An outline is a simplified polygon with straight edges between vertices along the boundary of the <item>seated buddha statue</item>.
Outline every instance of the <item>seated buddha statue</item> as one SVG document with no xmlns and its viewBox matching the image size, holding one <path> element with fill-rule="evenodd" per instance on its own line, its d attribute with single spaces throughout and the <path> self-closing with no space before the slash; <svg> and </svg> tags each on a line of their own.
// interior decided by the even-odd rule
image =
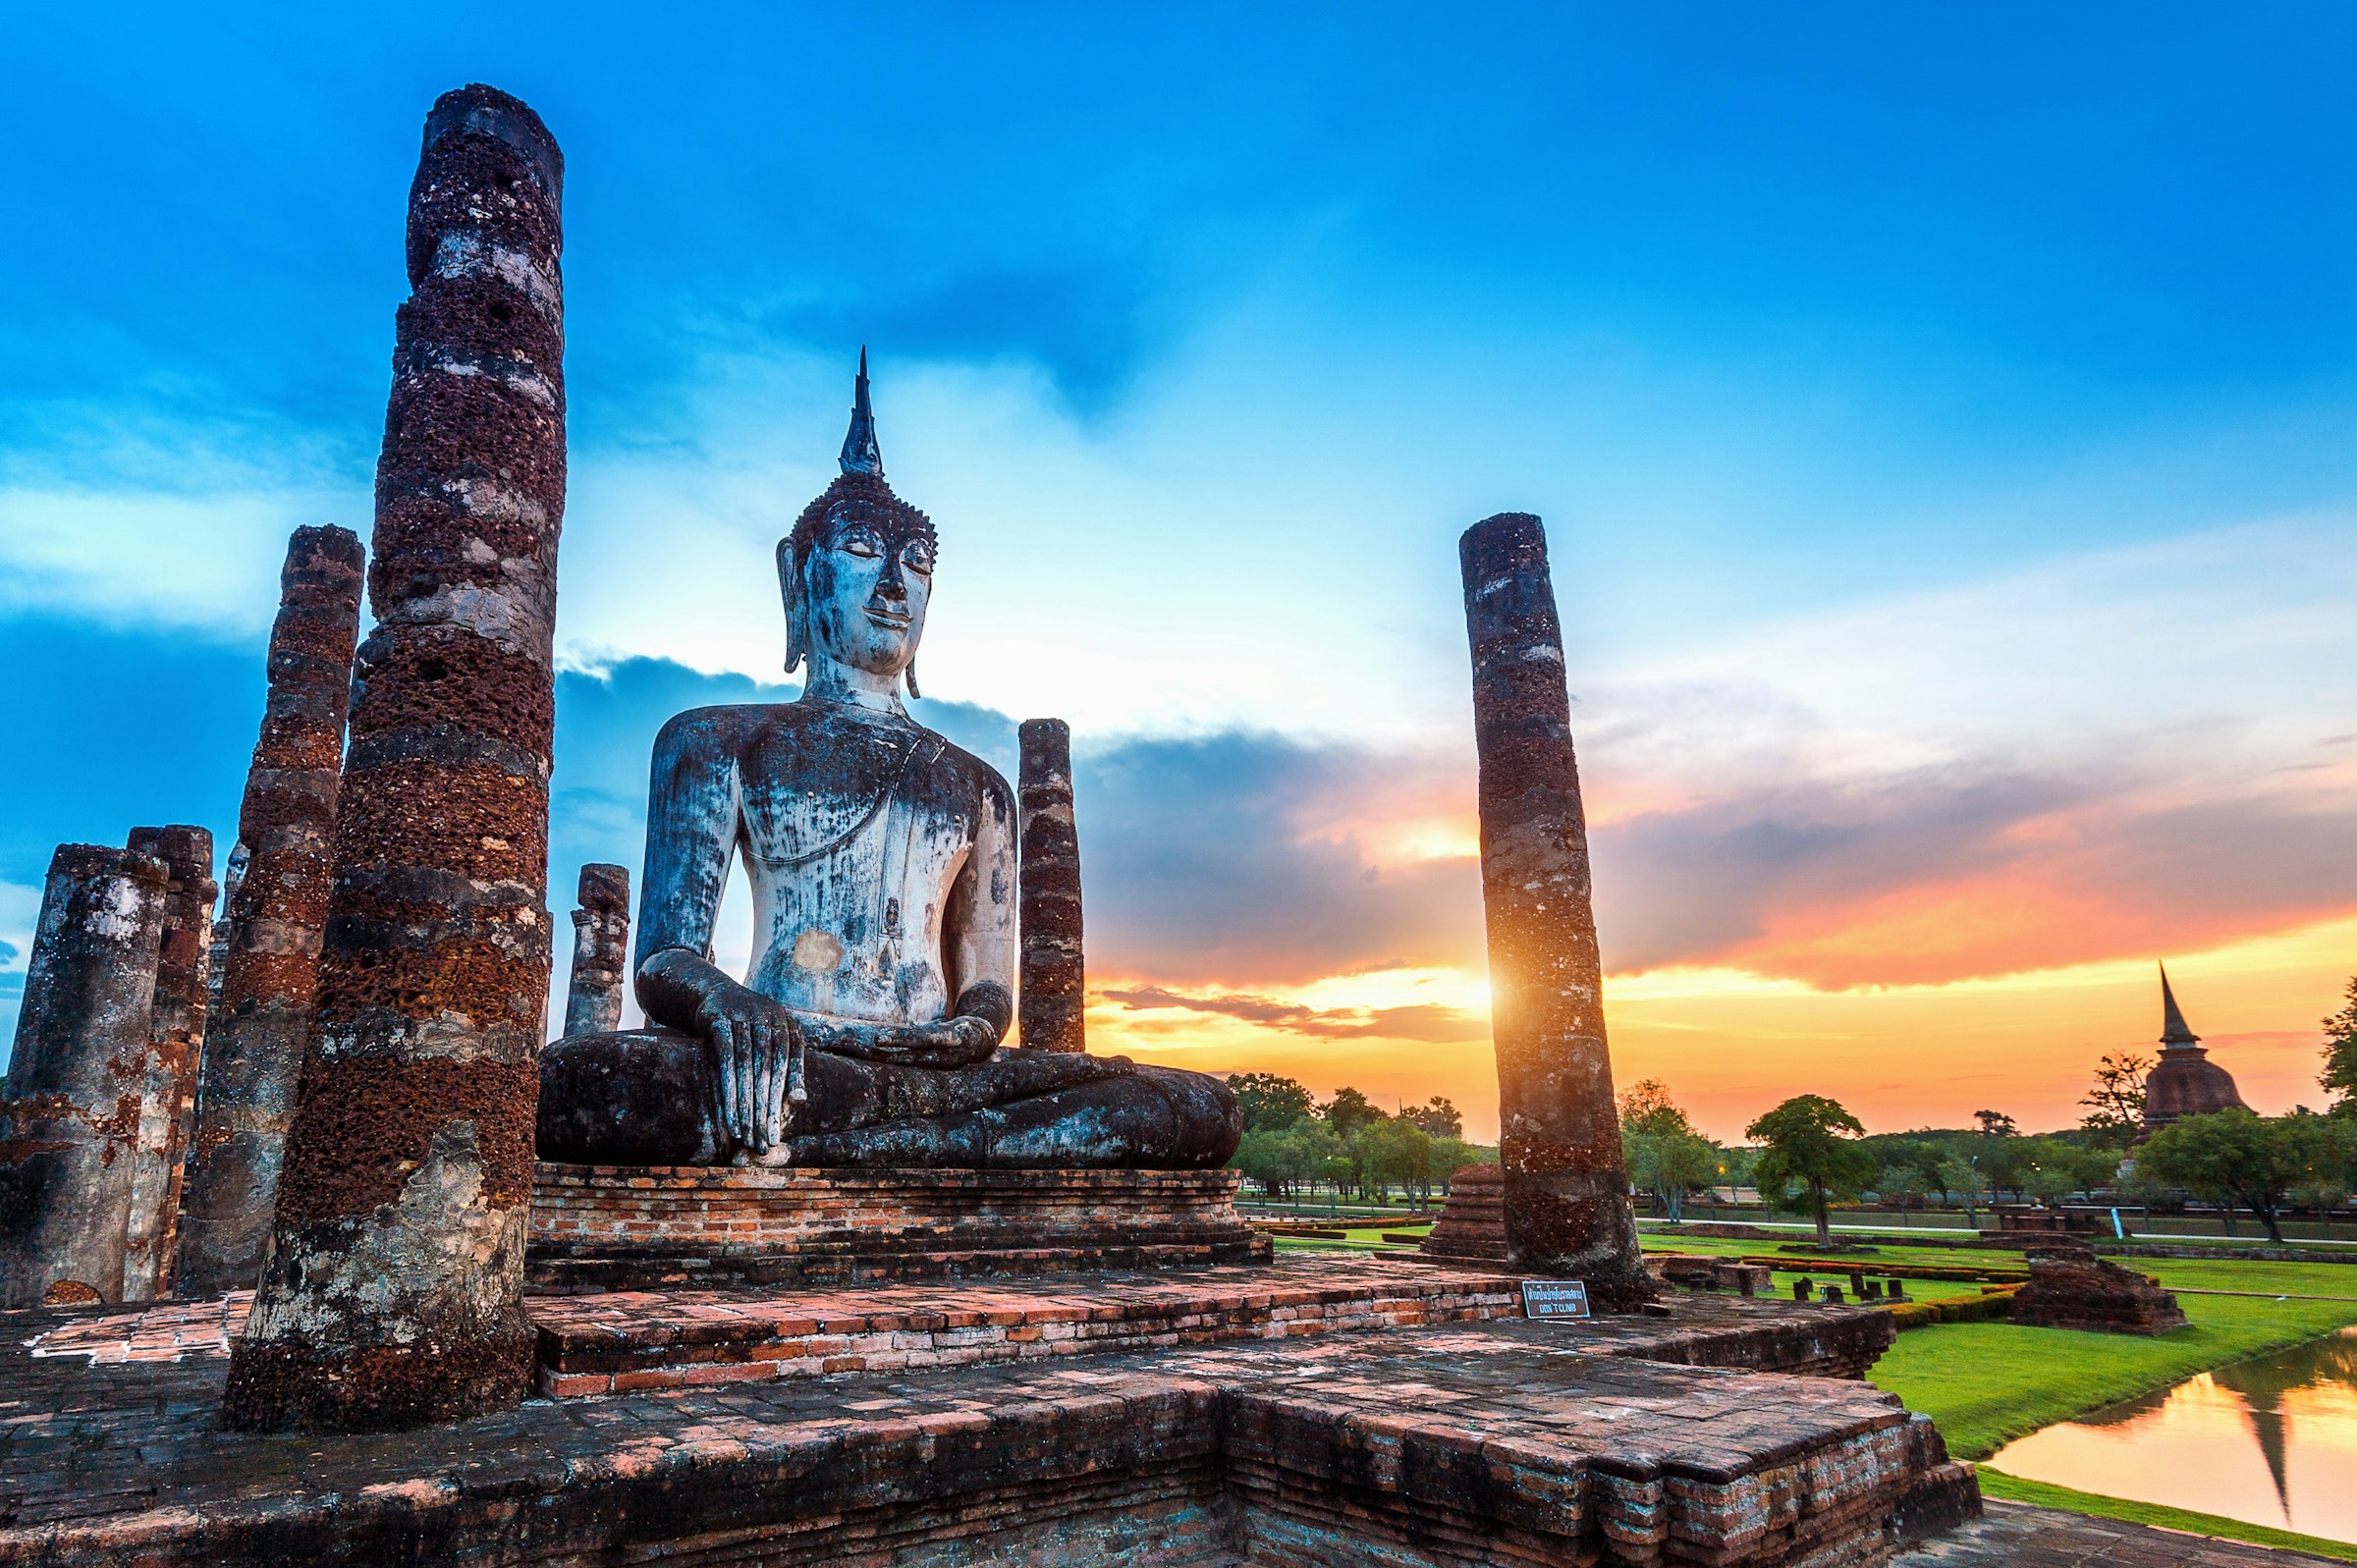
<svg viewBox="0 0 2357 1568">
<path fill-rule="evenodd" d="M 671 719 L 654 742 L 633 984 L 649 1028 L 560 1039 L 544 1053 L 537 1141 L 541 1159 L 592 1163 L 1014 1168 L 1217 1166 L 1234 1151 L 1241 1125 L 1233 1095 L 1211 1076 L 1105 1057 L 1006 1047 L 1018 952 L 1015 803 L 1006 780 L 992 766 L 911 720 L 900 694 L 918 695 L 915 663 L 935 575 L 936 529 L 884 482 L 863 357 L 839 476 L 801 514 L 776 553 L 787 626 L 786 670 L 809 670 L 797 701 L 697 708 Z M 742 858 L 755 918 L 755 956 L 742 982 L 712 962 L 714 924 L 733 859 Z"/>
</svg>

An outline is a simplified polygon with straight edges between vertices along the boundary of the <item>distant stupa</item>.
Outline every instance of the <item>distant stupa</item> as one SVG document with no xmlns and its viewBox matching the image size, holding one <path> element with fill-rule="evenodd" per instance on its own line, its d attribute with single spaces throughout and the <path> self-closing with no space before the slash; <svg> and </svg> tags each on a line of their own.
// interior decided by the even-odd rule
<svg viewBox="0 0 2357 1568">
<path fill-rule="evenodd" d="M 2184 1117 L 2244 1106 L 2229 1072 L 2208 1059 L 2208 1053 L 2186 1023 L 2171 991 L 2164 964 L 2161 969 L 2164 1027 L 2160 1059 L 2146 1078 L 2142 1124 L 2148 1133 Z"/>
</svg>

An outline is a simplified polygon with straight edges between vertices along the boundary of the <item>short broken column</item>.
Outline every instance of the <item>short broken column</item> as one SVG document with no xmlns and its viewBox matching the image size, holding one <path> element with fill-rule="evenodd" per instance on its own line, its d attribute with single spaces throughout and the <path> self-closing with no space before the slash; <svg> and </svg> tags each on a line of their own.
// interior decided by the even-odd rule
<svg viewBox="0 0 2357 1568">
<path fill-rule="evenodd" d="M 577 883 L 577 905 L 572 916 L 576 931 L 564 1030 L 567 1037 L 613 1032 L 620 1027 L 628 966 L 630 924 L 630 879 L 627 869 L 619 865 L 595 863 L 582 866 Z"/>
<path fill-rule="evenodd" d="M 1031 719 L 1019 725 L 1019 999 L 1020 1044 L 1027 1048 L 1069 1053 L 1085 1052 L 1085 971 L 1079 855 L 1073 806 L 1069 725 L 1058 719 Z"/>
<path fill-rule="evenodd" d="M 1627 1187 L 1601 998 L 1601 960 L 1591 902 L 1590 871 L 1560 631 L 1542 525 L 1535 515 L 1506 513 L 1477 523 L 1460 538 L 1460 561 L 1472 656 L 1482 869 L 1491 979 L 1493 1034 L 1500 1077 L 1505 1217 L 1510 1259 L 1517 1269 L 1585 1281 L 1599 1311 L 1630 1311 L 1657 1294 L 1641 1261 Z"/>
<path fill-rule="evenodd" d="M 170 1292 L 187 1151 L 192 1127 L 196 1080 L 205 1041 L 211 930 L 216 889 L 212 876 L 213 842 L 209 830 L 180 825 L 133 830 L 128 848 L 165 862 L 169 878 L 150 1026 L 150 1039 L 126 1244 L 124 1301 L 157 1300 Z"/>
<path fill-rule="evenodd" d="M 356 534 L 338 526 L 295 529 L 282 572 L 280 605 L 267 654 L 268 695 L 243 799 L 226 901 L 215 1016 L 200 1065 L 197 1112 L 178 1252 L 177 1289 L 188 1297 L 250 1288 L 260 1273 L 311 1008 L 329 893 L 332 842 L 362 584 L 363 551 Z"/>
<path fill-rule="evenodd" d="M 429 112 L 408 218 L 410 299 L 400 308 L 368 581 L 377 623 L 358 653 L 324 946 L 266 1262 L 247 1331 L 233 1350 L 222 1417 L 235 1430 L 390 1430 L 458 1419 L 519 1403 L 530 1386 L 532 1332 L 522 1309 L 522 1261 L 534 1171 L 534 1121 L 552 950 L 546 881 L 557 565 L 566 477 L 559 149 L 531 108 L 494 89 L 475 84 L 444 95 Z"/>
<path fill-rule="evenodd" d="M 126 1240 L 169 876 L 162 861 L 124 848 L 68 843 L 55 851 L 44 886 L 0 1116 L 0 1310 L 59 1302 L 122 1301 Z"/>
</svg>

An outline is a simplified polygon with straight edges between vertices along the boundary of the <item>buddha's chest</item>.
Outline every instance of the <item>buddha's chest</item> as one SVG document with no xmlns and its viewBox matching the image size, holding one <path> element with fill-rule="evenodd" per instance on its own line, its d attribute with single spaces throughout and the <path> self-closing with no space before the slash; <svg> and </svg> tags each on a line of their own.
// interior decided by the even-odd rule
<svg viewBox="0 0 2357 1568">
<path fill-rule="evenodd" d="M 944 921 L 956 880 L 971 856 L 979 805 L 939 738 L 923 731 L 879 730 L 844 725 L 769 748 L 744 775 L 742 850 L 753 899 L 762 989 L 798 1004 L 862 1016 L 910 988 L 936 990 Z"/>
</svg>

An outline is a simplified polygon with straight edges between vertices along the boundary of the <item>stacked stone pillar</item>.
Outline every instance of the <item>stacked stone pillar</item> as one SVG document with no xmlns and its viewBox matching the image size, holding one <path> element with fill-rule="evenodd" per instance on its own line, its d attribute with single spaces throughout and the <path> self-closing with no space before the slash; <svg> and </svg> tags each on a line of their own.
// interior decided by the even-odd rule
<svg viewBox="0 0 2357 1568">
<path fill-rule="evenodd" d="M 298 528 L 290 541 L 267 659 L 268 695 L 242 803 L 221 942 L 215 1016 L 200 1069 L 197 1114 L 178 1256 L 178 1293 L 196 1297 L 251 1287 L 260 1274 L 311 1009 L 329 894 L 331 850 L 362 581 L 361 541 L 348 528 Z"/>
<path fill-rule="evenodd" d="M 1085 978 L 1079 855 L 1073 807 L 1069 725 L 1058 719 L 1032 719 L 1019 725 L 1019 1042 L 1026 1048 L 1071 1053 L 1085 1052 Z"/>
<path fill-rule="evenodd" d="M 1460 560 L 1472 659 L 1483 881 L 1491 976 L 1493 1033 L 1500 1076 L 1505 1221 L 1510 1261 L 1522 1270 L 1583 1281 L 1600 1311 L 1630 1311 L 1656 1293 L 1642 1266 L 1627 1188 L 1601 998 L 1601 961 L 1591 902 L 1590 872 L 1560 631 L 1543 529 L 1536 515 L 1505 513 L 1472 526 L 1460 539 Z"/>
<path fill-rule="evenodd" d="M 170 1292 L 187 1151 L 192 1127 L 197 1075 L 205 1044 L 211 928 L 216 890 L 212 877 L 213 839 L 208 830 L 186 825 L 133 830 L 128 848 L 163 861 L 169 877 L 151 1014 L 149 1046 L 127 1234 L 123 1300 L 155 1300 Z"/>
<path fill-rule="evenodd" d="M 628 965 L 630 881 L 627 869 L 616 864 L 584 864 L 579 874 L 573 920 L 576 930 L 565 1027 L 567 1037 L 613 1032 L 620 1026 Z"/>
<path fill-rule="evenodd" d="M 520 1402 L 529 1386 L 531 1337 L 521 1295 L 552 920 L 545 905 L 556 572 L 566 472 L 559 149 L 534 112 L 508 94 L 473 85 L 443 96 L 430 112 L 408 215 L 410 300 L 400 309 L 369 575 L 376 626 L 359 651 L 313 1021 L 277 1198 L 270 1248 L 247 1333 L 233 1351 L 223 1418 L 234 1429 L 394 1429 L 465 1417 Z"/>
<path fill-rule="evenodd" d="M 111 846 L 69 844 L 57 848 L 46 878 L 0 1116 L 0 1310 L 57 1302 L 122 1301 L 128 1227 L 170 875 L 162 860 Z"/>
</svg>

